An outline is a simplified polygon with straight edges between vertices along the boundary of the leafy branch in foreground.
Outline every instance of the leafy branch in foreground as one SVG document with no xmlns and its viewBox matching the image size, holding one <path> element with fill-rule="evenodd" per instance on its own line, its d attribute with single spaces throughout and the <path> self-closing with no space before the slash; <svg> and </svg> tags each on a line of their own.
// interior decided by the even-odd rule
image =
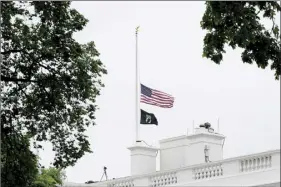
<svg viewBox="0 0 281 187">
<path fill-rule="evenodd" d="M 255 61 L 259 68 L 266 68 L 271 61 L 271 69 L 275 71 L 275 79 L 279 80 L 281 64 L 280 31 L 275 22 L 275 17 L 281 10 L 280 5 L 275 1 L 232 1 L 228 2 L 224 1 L 208 1 L 206 4 L 206 10 L 201 22 L 201 27 L 207 31 L 204 40 L 203 56 L 210 59 L 218 64 L 222 61 L 225 45 L 229 45 L 234 49 L 237 47 L 244 49 L 241 56 L 243 62 L 251 64 Z M 264 25 L 261 21 L 261 16 L 272 21 L 272 25 L 271 29 L 266 29 Z"/>
<path fill-rule="evenodd" d="M 46 141 L 51 141 L 55 155 L 54 166 L 62 168 L 72 165 L 87 152 L 91 152 L 88 139 L 85 134 L 86 128 L 90 125 L 94 125 L 96 106 L 96 98 L 100 93 L 100 89 L 104 86 L 101 81 L 101 76 L 107 73 L 102 63 L 98 58 L 99 54 L 93 41 L 83 45 L 73 39 L 73 34 L 83 29 L 88 21 L 84 16 L 74 9 L 69 8 L 71 2 L 39 1 L 27 2 L 1 1 L 1 30 L 2 34 L 1 43 L 1 54 L 3 61 L 1 65 L 1 95 L 2 99 L 1 108 L 1 121 L 2 137 L 9 137 L 11 134 L 16 133 L 29 137 L 36 140 L 35 147 L 42 147 L 39 142 Z"/>
</svg>

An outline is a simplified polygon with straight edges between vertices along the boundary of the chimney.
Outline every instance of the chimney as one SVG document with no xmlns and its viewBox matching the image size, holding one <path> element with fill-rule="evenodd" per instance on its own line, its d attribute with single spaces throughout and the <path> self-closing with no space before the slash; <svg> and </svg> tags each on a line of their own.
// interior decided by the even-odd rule
<svg viewBox="0 0 281 187">
<path fill-rule="evenodd" d="M 192 165 L 221 160 L 223 159 L 222 155 L 223 151 L 223 146 L 225 138 L 224 136 L 214 132 L 214 130 L 209 122 L 199 126 L 194 134 L 181 136 L 167 139 L 160 141 L 160 170 L 169 170 Z"/>
<path fill-rule="evenodd" d="M 139 143 L 129 148 L 128 148 L 131 152 L 131 175 L 139 175 L 151 173 L 156 172 L 156 158 L 158 149 L 153 147 L 149 147 L 145 145 Z"/>
<path fill-rule="evenodd" d="M 191 165 L 203 163 L 207 162 L 211 162 L 218 161 L 223 159 L 223 145 L 225 140 L 224 136 L 215 132 L 210 123 L 209 124 L 208 122 L 201 125 L 196 129 L 195 134 L 188 136 L 187 137 L 189 144 L 188 148 L 186 150 L 187 155 L 185 161 L 185 165 Z"/>
</svg>

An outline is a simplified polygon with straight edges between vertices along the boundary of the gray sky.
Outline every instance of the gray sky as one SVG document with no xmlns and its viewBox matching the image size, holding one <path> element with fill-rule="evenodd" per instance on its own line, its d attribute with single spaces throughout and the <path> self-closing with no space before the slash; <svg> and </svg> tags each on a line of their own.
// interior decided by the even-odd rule
<svg viewBox="0 0 281 187">
<path fill-rule="evenodd" d="M 280 148 L 280 82 L 274 80 L 274 72 L 269 69 L 263 70 L 254 65 L 243 64 L 240 57 L 241 51 L 228 48 L 221 65 L 217 65 L 209 60 L 202 58 L 202 54 L 204 31 L 199 27 L 205 8 L 204 2 L 89 2 L 73 2 L 72 6 L 90 20 L 85 29 L 74 37 L 82 44 L 91 41 L 95 41 L 97 48 L 101 54 L 100 58 L 108 70 L 108 74 L 103 78 L 105 85 L 97 102 L 100 108 L 96 115 L 96 121 L 98 125 L 90 128 L 87 133 L 94 153 L 85 155 L 75 166 L 67 169 L 68 182 L 84 182 L 88 180 L 100 180 L 103 172 L 103 166 L 107 166 L 109 179 L 130 175 L 130 152 L 126 148 L 132 145 L 135 134 L 135 116 L 135 28 L 140 24 L 139 45 L 140 80 L 145 85 L 172 94 L 175 98 L 175 103 L 173 109 L 164 109 L 141 104 L 141 108 L 156 115 L 160 126 L 141 126 L 141 138 L 150 144 L 157 146 L 160 139 L 186 134 L 187 128 L 192 129 L 192 123 L 194 119 L 196 125 L 208 121 L 217 129 L 217 118 L 220 117 L 220 132 L 226 136 L 224 151 L 224 158 Z M 46 166 L 52 161 L 54 154 L 49 143 L 40 154 L 42 164 Z M 279 18 L 275 23 L 280 23 Z"/>
</svg>

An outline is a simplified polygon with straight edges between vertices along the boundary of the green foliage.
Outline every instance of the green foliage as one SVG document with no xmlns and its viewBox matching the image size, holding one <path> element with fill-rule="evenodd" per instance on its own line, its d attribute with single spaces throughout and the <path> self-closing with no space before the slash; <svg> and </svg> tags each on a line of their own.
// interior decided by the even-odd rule
<svg viewBox="0 0 281 187">
<path fill-rule="evenodd" d="M 41 170 L 41 174 L 38 175 L 35 181 L 32 186 L 33 187 L 56 187 L 58 185 L 62 185 L 64 178 L 65 180 L 65 176 L 64 171 L 63 173 L 61 169 L 52 168 L 48 168 L 50 169 L 43 169 Z"/>
<path fill-rule="evenodd" d="M 1 1 L 1 30 L 2 34 L 1 43 L 1 54 L 2 58 L 1 71 L 1 95 L 2 99 L 1 108 L 1 128 L 10 130 L 14 133 L 22 135 L 26 135 L 36 140 L 35 147 L 41 147 L 40 142 L 45 141 L 51 141 L 55 155 L 54 166 L 59 168 L 64 168 L 72 165 L 87 152 L 91 152 L 87 136 L 85 134 L 86 128 L 90 125 L 94 125 L 96 106 L 95 104 L 96 98 L 100 93 L 100 89 L 104 86 L 101 81 L 101 76 L 107 73 L 102 63 L 98 58 L 99 54 L 95 47 L 94 42 L 82 45 L 73 39 L 73 34 L 83 29 L 87 23 L 87 19 L 74 9 L 69 8 L 71 2 L 63 1 L 37 1 L 29 2 Z M 24 172 L 18 172 L 18 175 L 23 175 Z M 11 134 L 5 134 L 6 138 Z M 17 149 L 14 146 L 10 149 Z"/>
<path fill-rule="evenodd" d="M 241 56 L 243 62 L 251 64 L 255 61 L 259 68 L 266 68 L 271 61 L 271 69 L 275 71 L 275 78 L 279 80 L 281 64 L 280 33 L 278 26 L 275 23 L 275 17 L 280 11 L 280 5 L 275 1 L 265 2 L 267 1 L 233 1 L 229 2 L 223 1 L 208 1 L 206 4 L 206 10 L 201 22 L 201 28 L 208 30 L 204 40 L 203 57 L 209 58 L 219 65 L 223 58 L 224 48 L 226 44 L 230 46 L 234 49 L 238 46 L 244 50 Z M 272 29 L 267 30 L 260 20 L 260 15 L 272 21 Z"/>
<path fill-rule="evenodd" d="M 35 155 L 30 151 L 29 138 L 20 134 L 13 132 L 7 128 L 5 129 L 1 129 L 1 187 L 28 187 L 32 184 L 36 177 L 38 172 L 37 163 L 37 159 Z"/>
</svg>

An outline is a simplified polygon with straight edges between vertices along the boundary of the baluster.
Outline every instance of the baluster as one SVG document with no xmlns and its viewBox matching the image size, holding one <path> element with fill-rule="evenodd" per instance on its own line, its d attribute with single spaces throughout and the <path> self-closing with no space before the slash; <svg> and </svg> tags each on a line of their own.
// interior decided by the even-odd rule
<svg viewBox="0 0 281 187">
<path fill-rule="evenodd" d="M 177 177 L 176 173 L 173 173 L 175 181 L 176 184 L 177 182 Z"/>
<path fill-rule="evenodd" d="M 209 167 L 205 167 L 204 169 L 203 167 L 204 178 L 207 178 L 208 168 Z"/>
<path fill-rule="evenodd" d="M 206 168 L 203 168 L 203 175 L 205 179 L 206 177 Z"/>
<path fill-rule="evenodd" d="M 157 186 L 159 186 L 160 182 L 161 178 L 160 180 L 160 176 L 158 176 L 157 179 Z"/>
<path fill-rule="evenodd" d="M 239 162 L 241 163 L 241 166 L 240 171 L 243 172 L 244 170 L 244 161 Z"/>
<path fill-rule="evenodd" d="M 214 169 L 214 177 L 218 176 L 217 175 L 217 166 L 214 166 L 213 171 Z"/>
<path fill-rule="evenodd" d="M 196 181 L 197 179 L 197 169 L 195 169 L 193 170 L 194 178 Z"/>
<path fill-rule="evenodd" d="M 253 170 L 252 169 L 252 159 L 250 159 L 249 162 L 249 171 Z"/>
<path fill-rule="evenodd" d="M 273 166 L 272 165 L 272 158 L 270 154 L 269 159 L 269 167 Z"/>
<path fill-rule="evenodd" d="M 259 157 L 257 160 L 257 169 L 260 169 L 261 165 L 261 163 L 259 162 L 261 162 Z"/>
<path fill-rule="evenodd" d="M 168 176 L 168 184 L 171 184 L 171 181 L 172 173 L 169 173 Z"/>
<path fill-rule="evenodd" d="M 220 176 L 220 170 L 219 166 L 215 167 L 217 168 L 217 176 Z"/>
<path fill-rule="evenodd" d="M 265 168 L 264 167 L 264 157 L 262 157 L 261 160 L 261 169 Z"/>
<path fill-rule="evenodd" d="M 266 156 L 265 159 L 265 168 L 269 167 L 268 166 L 268 156 Z"/>
<path fill-rule="evenodd" d="M 196 169 L 193 169 L 192 171 L 193 179 L 197 180 L 196 179 Z"/>
<path fill-rule="evenodd" d="M 167 174 L 167 184 L 170 184 L 170 174 L 171 173 Z"/>
<path fill-rule="evenodd" d="M 175 173 L 172 173 L 172 174 L 174 177 L 174 182 L 176 185 L 177 181 L 177 178 Z"/>
<path fill-rule="evenodd" d="M 256 170 L 256 158 L 254 158 L 253 161 L 253 170 Z"/>
</svg>

